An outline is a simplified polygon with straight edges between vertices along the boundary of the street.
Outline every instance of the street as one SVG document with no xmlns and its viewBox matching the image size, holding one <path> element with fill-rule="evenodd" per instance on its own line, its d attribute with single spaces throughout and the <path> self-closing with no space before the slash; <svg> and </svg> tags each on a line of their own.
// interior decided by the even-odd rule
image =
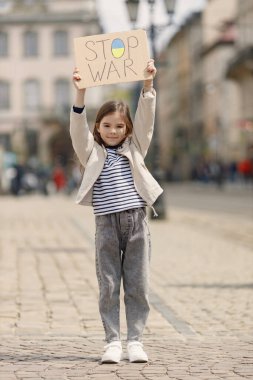
<svg viewBox="0 0 253 380">
<path fill-rule="evenodd" d="M 166 185 L 165 197 L 168 217 L 166 221 L 150 220 L 152 242 L 151 279 L 151 310 L 143 342 L 150 359 L 148 364 L 130 364 L 126 357 L 117 365 L 100 365 L 100 359 L 105 342 L 97 305 L 98 291 L 94 260 L 94 220 L 92 209 L 75 205 L 74 196 L 68 197 L 62 194 L 45 197 L 35 195 L 13 198 L 8 196 L 0 198 L 1 217 L 0 222 L 0 380 L 43 379 L 54 380 L 109 379 L 152 379 L 201 380 L 224 379 L 228 380 L 253 379 L 253 190 L 248 188 L 226 188 L 222 190 L 201 185 L 174 185 Z M 123 347 L 125 351 L 126 328 L 122 298 L 121 322 Z"/>
</svg>

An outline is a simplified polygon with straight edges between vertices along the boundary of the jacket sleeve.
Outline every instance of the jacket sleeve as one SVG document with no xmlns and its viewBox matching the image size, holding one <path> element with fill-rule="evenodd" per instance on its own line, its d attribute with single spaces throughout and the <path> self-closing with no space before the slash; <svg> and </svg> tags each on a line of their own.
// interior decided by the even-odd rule
<svg viewBox="0 0 253 380">
<path fill-rule="evenodd" d="M 81 164 L 85 167 L 94 145 L 94 138 L 91 132 L 90 132 L 87 120 L 85 108 L 81 114 L 74 112 L 72 108 L 70 115 L 70 135 L 72 142 L 73 147 L 76 153 Z"/>
<path fill-rule="evenodd" d="M 155 115 L 156 97 L 156 93 L 153 88 L 152 92 L 148 92 L 144 93 L 142 91 L 138 102 L 138 106 L 136 112 L 133 125 L 134 126 L 133 131 L 132 141 L 137 147 L 141 153 L 144 158 L 147 153 L 152 138 L 154 126 Z"/>
</svg>

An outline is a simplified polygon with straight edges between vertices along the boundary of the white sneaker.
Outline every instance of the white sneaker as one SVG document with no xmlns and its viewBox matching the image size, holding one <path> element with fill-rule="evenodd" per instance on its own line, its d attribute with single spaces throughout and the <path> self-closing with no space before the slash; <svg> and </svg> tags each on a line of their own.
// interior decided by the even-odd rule
<svg viewBox="0 0 253 380">
<path fill-rule="evenodd" d="M 113 341 L 103 347 L 106 349 L 106 350 L 102 357 L 101 362 L 104 363 L 119 363 L 121 359 L 122 355 L 122 346 L 120 341 Z"/>
<path fill-rule="evenodd" d="M 131 341 L 133 342 L 129 342 L 127 346 L 128 357 L 130 362 L 133 363 L 139 363 L 148 362 L 148 357 L 144 350 L 143 349 L 143 345 L 141 342 L 137 341 Z"/>
</svg>

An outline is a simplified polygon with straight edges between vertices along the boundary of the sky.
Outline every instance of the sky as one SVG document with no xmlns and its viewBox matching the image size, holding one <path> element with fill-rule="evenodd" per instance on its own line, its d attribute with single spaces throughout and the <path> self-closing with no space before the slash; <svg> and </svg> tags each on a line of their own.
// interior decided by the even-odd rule
<svg viewBox="0 0 253 380">
<path fill-rule="evenodd" d="M 125 0 L 96 0 L 100 19 L 102 25 L 105 33 L 124 31 L 128 30 L 132 28 L 136 29 L 141 28 L 147 28 L 149 24 L 150 20 L 149 7 L 146 0 L 140 0 L 139 5 L 138 19 L 136 25 L 132 26 L 129 20 L 127 9 L 125 4 Z M 206 0 L 177 0 L 174 18 L 174 25 L 163 29 L 159 36 L 157 43 L 157 48 L 159 52 L 166 44 L 174 33 L 177 27 L 175 25 L 181 24 L 183 21 L 189 14 L 203 9 L 206 2 Z M 156 0 L 156 5 L 153 22 L 157 25 L 163 25 L 168 22 L 168 18 L 163 0 Z"/>
<path fill-rule="evenodd" d="M 150 17 L 149 8 L 147 0 L 139 0 L 139 13 L 136 25 L 131 25 L 128 15 L 127 7 L 124 0 L 96 0 L 96 3 L 100 20 L 104 33 L 126 31 L 133 28 L 135 29 L 142 28 L 147 29 L 150 22 Z M 159 34 L 157 42 L 157 50 L 160 51 L 169 41 L 176 29 L 175 25 L 182 23 L 185 18 L 192 12 L 202 10 L 207 0 L 176 0 L 176 5 L 175 14 L 173 18 L 174 22 L 174 26 L 167 28 L 163 28 L 163 31 Z M 168 18 L 163 0 L 155 0 L 156 5 L 155 10 L 154 18 L 153 20 L 155 24 L 159 25 L 168 23 Z M 0 9 L 6 5 L 5 2 L 0 0 Z"/>
</svg>

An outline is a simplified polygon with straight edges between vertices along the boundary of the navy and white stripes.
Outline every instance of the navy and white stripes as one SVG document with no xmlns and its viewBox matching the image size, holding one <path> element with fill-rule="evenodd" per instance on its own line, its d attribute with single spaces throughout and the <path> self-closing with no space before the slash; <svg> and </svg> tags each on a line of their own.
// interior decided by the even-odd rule
<svg viewBox="0 0 253 380">
<path fill-rule="evenodd" d="M 118 154 L 116 149 L 110 148 L 106 148 L 107 152 L 107 156 L 105 162 L 104 167 L 99 177 L 95 183 L 93 189 L 93 206 L 95 215 L 103 215 L 118 212 L 125 210 L 146 206 L 145 201 L 140 197 L 135 188 L 130 166 L 128 159 L 125 156 Z"/>
</svg>

